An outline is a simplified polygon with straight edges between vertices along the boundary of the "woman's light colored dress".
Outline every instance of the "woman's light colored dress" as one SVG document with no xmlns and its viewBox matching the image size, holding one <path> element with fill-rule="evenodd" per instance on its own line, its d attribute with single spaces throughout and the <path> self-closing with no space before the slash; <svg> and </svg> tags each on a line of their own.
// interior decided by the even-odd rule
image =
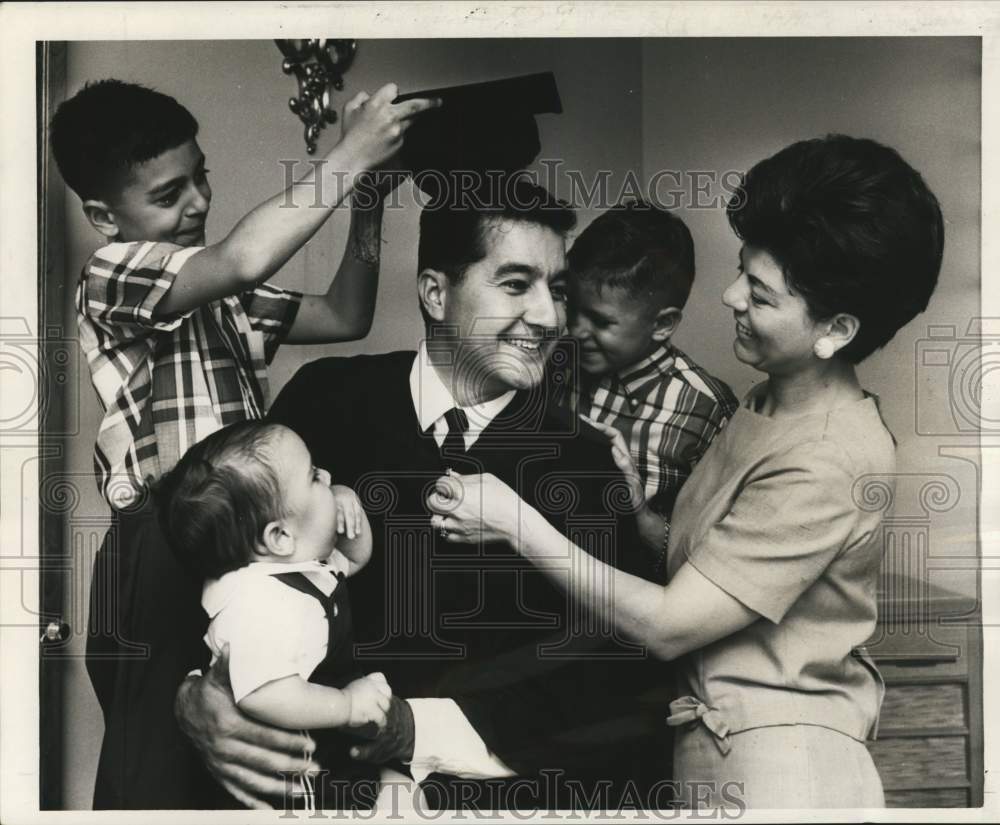
<svg viewBox="0 0 1000 825">
<path fill-rule="evenodd" d="M 676 726 L 674 779 L 687 784 L 687 802 L 697 807 L 744 803 L 752 807 L 879 807 L 884 804 L 881 783 L 864 742 L 875 736 L 884 686 L 876 668 L 859 648 L 872 635 L 876 620 L 876 589 L 883 543 L 880 493 L 893 487 L 894 443 L 871 396 L 826 413 L 776 419 L 754 412 L 764 386 L 752 392 L 705 455 L 682 490 L 674 510 L 668 553 L 671 574 L 686 560 L 711 581 L 762 616 L 746 628 L 687 656 L 680 663 L 681 697 L 671 704 L 670 723 Z"/>
</svg>

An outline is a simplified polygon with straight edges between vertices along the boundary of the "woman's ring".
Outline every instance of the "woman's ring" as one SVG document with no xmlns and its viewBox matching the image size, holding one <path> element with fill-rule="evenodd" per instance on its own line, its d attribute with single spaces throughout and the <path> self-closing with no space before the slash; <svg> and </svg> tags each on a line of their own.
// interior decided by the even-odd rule
<svg viewBox="0 0 1000 825">
<path fill-rule="evenodd" d="M 439 529 L 439 533 L 441 538 L 447 538 L 449 534 L 449 530 L 448 529 L 444 527 L 440 527 Z"/>
</svg>

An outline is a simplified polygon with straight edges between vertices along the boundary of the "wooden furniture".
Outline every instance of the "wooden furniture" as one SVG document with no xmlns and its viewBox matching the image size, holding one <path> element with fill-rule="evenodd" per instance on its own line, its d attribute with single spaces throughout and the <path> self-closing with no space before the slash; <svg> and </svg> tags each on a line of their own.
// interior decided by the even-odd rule
<svg viewBox="0 0 1000 825">
<path fill-rule="evenodd" d="M 879 625 L 866 647 L 887 682 L 877 739 L 869 747 L 884 784 L 887 807 L 977 807 L 983 804 L 983 711 L 981 614 L 974 600 L 914 579 L 885 576 L 879 594 Z"/>
</svg>

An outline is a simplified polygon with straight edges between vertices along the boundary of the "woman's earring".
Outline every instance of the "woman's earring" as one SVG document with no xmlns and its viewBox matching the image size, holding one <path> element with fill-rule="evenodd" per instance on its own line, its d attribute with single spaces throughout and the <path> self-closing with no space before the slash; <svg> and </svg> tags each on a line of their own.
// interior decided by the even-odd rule
<svg viewBox="0 0 1000 825">
<path fill-rule="evenodd" d="M 814 345 L 814 354 L 819 358 L 825 360 L 829 359 L 834 355 L 835 349 L 834 342 L 828 338 L 824 337 L 816 341 Z"/>
</svg>

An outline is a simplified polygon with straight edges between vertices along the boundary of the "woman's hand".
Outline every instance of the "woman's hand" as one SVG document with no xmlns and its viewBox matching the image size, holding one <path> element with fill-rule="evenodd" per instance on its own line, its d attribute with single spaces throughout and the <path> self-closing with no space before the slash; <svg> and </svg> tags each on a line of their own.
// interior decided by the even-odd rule
<svg viewBox="0 0 1000 825">
<path fill-rule="evenodd" d="M 432 513 L 431 523 L 446 540 L 460 543 L 505 542 L 517 549 L 525 531 L 539 514 L 521 499 L 513 489 L 492 474 L 460 475 L 449 472 L 437 481 L 427 500 L 427 505 Z"/>
<path fill-rule="evenodd" d="M 235 704 L 228 676 L 228 648 L 204 677 L 190 676 L 180 685 L 175 702 L 175 713 L 182 730 L 199 750 L 208 769 L 226 790 L 239 801 L 250 808 L 267 809 L 272 807 L 261 798 L 267 796 L 282 797 L 287 791 L 287 782 L 283 774 L 319 770 L 319 766 L 310 759 L 316 745 L 309 737 L 260 723 L 243 714 Z M 295 791 L 300 792 L 301 788 L 296 780 Z"/>
</svg>

